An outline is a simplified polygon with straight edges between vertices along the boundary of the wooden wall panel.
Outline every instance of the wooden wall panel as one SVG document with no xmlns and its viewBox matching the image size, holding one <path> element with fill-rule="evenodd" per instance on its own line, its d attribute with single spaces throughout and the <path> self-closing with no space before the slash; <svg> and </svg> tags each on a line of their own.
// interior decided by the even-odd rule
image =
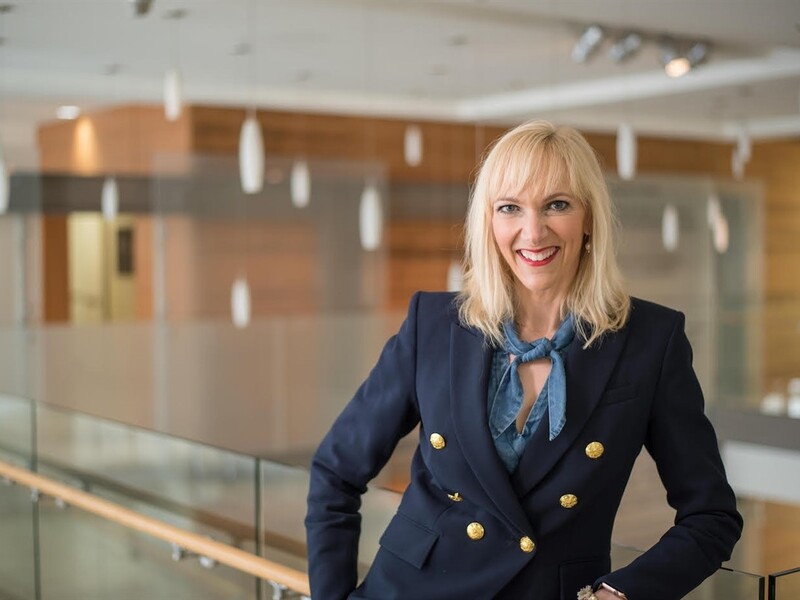
<svg viewBox="0 0 800 600">
<path fill-rule="evenodd" d="M 42 263 L 43 321 L 48 322 L 64 322 L 69 320 L 70 316 L 67 217 L 63 215 L 41 215 Z"/>
<path fill-rule="evenodd" d="M 469 179 L 484 147 L 482 139 L 491 140 L 501 133 L 503 129 L 476 127 L 472 125 L 430 122 L 418 123 L 423 130 L 424 150 L 423 164 L 415 168 L 405 164 L 403 153 L 404 134 L 407 121 L 402 120 L 268 111 L 259 111 L 258 116 L 264 136 L 266 153 L 286 157 L 300 156 L 348 160 L 379 161 L 385 164 L 390 182 L 462 182 Z M 202 106 L 193 106 L 188 110 L 191 117 L 191 138 L 194 151 L 200 153 L 235 155 L 238 151 L 238 134 L 245 115 L 245 110 Z"/>
<path fill-rule="evenodd" d="M 187 172 L 190 155 L 190 131 L 188 117 L 185 113 L 177 122 L 166 121 L 161 106 L 123 106 L 83 116 L 75 121 L 56 121 L 43 124 L 37 131 L 41 172 L 87 175 L 118 174 L 137 175 L 149 175 L 155 172 L 166 173 Z"/>
</svg>

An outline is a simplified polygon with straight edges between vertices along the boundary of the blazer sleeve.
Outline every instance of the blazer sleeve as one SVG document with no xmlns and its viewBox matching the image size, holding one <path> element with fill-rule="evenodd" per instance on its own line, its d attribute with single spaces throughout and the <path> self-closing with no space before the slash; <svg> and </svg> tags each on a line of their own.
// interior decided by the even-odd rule
<svg viewBox="0 0 800 600">
<path fill-rule="evenodd" d="M 676 511 L 674 524 L 654 546 L 627 566 L 599 579 L 596 586 L 603 581 L 625 594 L 629 600 L 676 600 L 683 597 L 718 569 L 723 561 L 729 559 L 733 548 L 741 533 L 742 519 L 736 508 L 735 496 L 726 479 L 715 433 L 705 414 L 702 392 L 692 366 L 692 351 L 684 330 L 685 316 L 678 312 L 666 349 L 652 407 L 645 445 L 655 461 L 661 479 L 666 489 L 668 502 Z"/>
<path fill-rule="evenodd" d="M 362 494 L 366 491 L 368 482 L 375 477 L 390 457 L 399 440 L 413 429 L 420 419 L 415 391 L 417 327 L 417 310 L 420 296 L 418 292 L 411 300 L 407 316 L 398 333 L 387 342 L 377 363 L 323 440 L 312 460 L 306 524 L 309 574 L 312 597 L 327 600 L 345 599 L 357 586 L 358 543 L 361 525 L 360 507 Z"/>
</svg>

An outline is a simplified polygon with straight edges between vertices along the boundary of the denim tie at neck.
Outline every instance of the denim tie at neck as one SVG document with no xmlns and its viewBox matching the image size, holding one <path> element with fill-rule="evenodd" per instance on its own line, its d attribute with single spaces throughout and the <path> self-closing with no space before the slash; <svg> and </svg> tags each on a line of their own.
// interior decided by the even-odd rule
<svg viewBox="0 0 800 600">
<path fill-rule="evenodd" d="M 552 339 L 541 338 L 530 343 L 520 340 L 511 322 L 505 322 L 503 326 L 505 335 L 505 350 L 515 357 L 509 364 L 500 381 L 495 396 L 495 401 L 500 394 L 509 394 L 515 406 L 521 407 L 524 399 L 524 393 L 518 370 L 520 364 L 547 357 L 552 361 L 551 371 L 546 381 L 547 408 L 549 421 L 549 441 L 558 436 L 566 422 L 566 377 L 562 351 L 570 344 L 574 337 L 574 330 L 572 316 L 568 314 Z"/>
</svg>

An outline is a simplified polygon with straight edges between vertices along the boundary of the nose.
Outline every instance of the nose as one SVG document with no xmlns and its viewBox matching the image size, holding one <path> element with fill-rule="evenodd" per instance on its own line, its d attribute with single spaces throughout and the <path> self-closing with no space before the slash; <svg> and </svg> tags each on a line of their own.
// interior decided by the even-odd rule
<svg viewBox="0 0 800 600">
<path fill-rule="evenodd" d="M 547 216 L 542 214 L 537 211 L 531 211 L 525 218 L 523 226 L 523 238 L 534 247 L 538 246 L 542 242 L 547 238 L 549 231 L 547 220 Z"/>
</svg>

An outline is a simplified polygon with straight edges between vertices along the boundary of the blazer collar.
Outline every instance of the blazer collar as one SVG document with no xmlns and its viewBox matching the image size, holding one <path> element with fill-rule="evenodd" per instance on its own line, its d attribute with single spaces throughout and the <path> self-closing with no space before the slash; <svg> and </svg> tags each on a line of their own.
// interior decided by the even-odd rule
<svg viewBox="0 0 800 600">
<path fill-rule="evenodd" d="M 488 426 L 487 409 L 487 390 L 492 351 L 479 332 L 452 321 L 450 342 L 451 410 L 456 435 L 466 460 L 481 485 L 472 491 L 484 496 L 482 504 L 527 534 L 531 531 L 530 523 L 521 506 L 520 499 L 538 484 L 573 445 L 600 399 L 624 347 L 628 329 L 607 335 L 587 349 L 583 349 L 577 337 L 566 352 L 565 363 L 567 382 L 566 424 L 556 439 L 549 442 L 546 423 L 542 423 L 528 443 L 518 466 L 510 478 L 498 455 Z"/>
<path fill-rule="evenodd" d="M 618 361 L 627 336 L 628 329 L 624 328 L 617 332 L 608 334 L 585 350 L 577 337 L 569 347 L 565 359 L 567 386 L 566 424 L 555 440 L 549 441 L 548 430 L 545 421 L 540 425 L 526 446 L 518 467 L 512 475 L 512 482 L 516 495 L 521 498 L 539 483 L 550 471 L 564 454 L 572 447 L 599 401 L 606 387 L 615 366 Z"/>
</svg>

